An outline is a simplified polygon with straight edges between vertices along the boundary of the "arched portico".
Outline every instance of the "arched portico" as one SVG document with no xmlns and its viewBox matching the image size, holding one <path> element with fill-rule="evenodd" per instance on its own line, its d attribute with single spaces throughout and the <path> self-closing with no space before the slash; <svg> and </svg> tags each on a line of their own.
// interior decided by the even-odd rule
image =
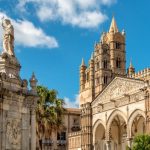
<svg viewBox="0 0 150 150">
<path fill-rule="evenodd" d="M 146 117 L 145 112 L 139 109 L 135 109 L 127 118 L 127 115 L 121 111 L 120 110 L 116 110 L 112 111 L 110 115 L 105 122 L 101 120 L 100 119 L 96 121 L 93 127 L 93 140 L 94 150 L 125 150 L 127 145 L 131 148 L 132 140 L 137 133 L 140 134 L 141 132 L 141 134 L 145 133 L 145 123 Z"/>
<path fill-rule="evenodd" d="M 145 133 L 145 129 L 146 123 L 145 125 L 146 121 L 146 116 L 144 111 L 138 109 L 134 111 L 133 111 L 129 117 L 128 122 L 128 138 L 131 139 L 130 142 L 131 143 L 127 145 L 130 147 L 132 142 L 131 140 L 138 134 L 143 134 Z"/>
<path fill-rule="evenodd" d="M 109 146 L 111 150 L 125 150 L 127 143 L 126 145 L 127 129 L 127 118 L 124 113 L 119 110 L 114 110 L 108 119 L 107 123 L 107 127 L 106 138 L 109 142 Z"/>
<path fill-rule="evenodd" d="M 104 122 L 100 121 L 102 120 L 97 120 L 95 124 L 94 123 L 93 132 L 93 138 L 94 150 L 105 150 L 106 149 L 105 146 L 105 132 L 106 128 Z"/>
</svg>

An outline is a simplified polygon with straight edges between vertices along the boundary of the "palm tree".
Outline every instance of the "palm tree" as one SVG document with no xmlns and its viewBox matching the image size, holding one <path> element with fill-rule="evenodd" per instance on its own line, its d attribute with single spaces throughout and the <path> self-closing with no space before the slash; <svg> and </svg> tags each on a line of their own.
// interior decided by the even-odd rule
<svg viewBox="0 0 150 150">
<path fill-rule="evenodd" d="M 37 135 L 39 139 L 39 146 L 41 150 L 42 150 L 42 139 L 43 137 L 49 139 L 50 139 L 51 135 L 54 130 L 58 130 L 63 126 L 62 119 L 63 115 L 65 111 L 64 106 L 64 100 L 57 97 L 58 94 L 56 90 L 47 90 L 49 89 L 43 86 L 37 86 L 37 92 L 40 98 L 37 103 L 36 113 L 36 117 L 37 127 L 36 126 Z"/>
<path fill-rule="evenodd" d="M 136 136 L 133 142 L 133 145 L 132 150 L 150 150 L 150 136 L 148 135 L 140 135 Z"/>
</svg>

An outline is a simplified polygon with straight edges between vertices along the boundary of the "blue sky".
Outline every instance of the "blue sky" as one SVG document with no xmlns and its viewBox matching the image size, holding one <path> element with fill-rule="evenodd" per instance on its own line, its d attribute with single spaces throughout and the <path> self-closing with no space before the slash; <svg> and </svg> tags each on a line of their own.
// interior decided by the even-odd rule
<svg viewBox="0 0 150 150">
<path fill-rule="evenodd" d="M 21 73 L 21 77 L 24 78 L 29 79 L 33 71 L 34 71 L 39 82 L 39 84 L 46 86 L 50 89 L 57 89 L 60 97 L 65 99 L 69 106 L 73 106 L 78 102 L 79 80 L 79 66 L 83 57 L 87 64 L 93 49 L 95 41 L 99 41 L 101 32 L 103 31 L 108 31 L 112 16 L 113 13 L 120 31 L 125 28 L 126 34 L 127 67 L 129 65 L 130 57 L 137 71 L 145 68 L 150 67 L 150 51 L 149 47 L 150 41 L 149 35 L 150 35 L 150 0 L 138 0 L 134 1 L 128 0 L 58 0 L 0 0 L 0 18 L 4 16 L 11 19 L 15 29 L 15 53 L 22 66 Z M 2 29 L 0 29 L 0 33 L 2 38 Z"/>
</svg>

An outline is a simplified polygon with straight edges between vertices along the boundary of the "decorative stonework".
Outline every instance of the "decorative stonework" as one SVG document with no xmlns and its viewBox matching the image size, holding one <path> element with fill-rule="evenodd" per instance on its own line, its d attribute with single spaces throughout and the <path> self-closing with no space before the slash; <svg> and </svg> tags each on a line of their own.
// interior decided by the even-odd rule
<svg viewBox="0 0 150 150">
<path fill-rule="evenodd" d="M 10 54 L 4 53 L 3 53 L 0 58 L 0 68 L 1 72 L 6 73 L 9 78 L 14 79 L 20 80 L 19 74 L 21 66 L 20 65 L 16 57 L 12 56 L 8 55 Z"/>
<path fill-rule="evenodd" d="M 12 119 L 14 120 L 11 120 L 7 121 L 6 126 L 6 135 L 8 139 L 8 140 L 10 143 L 11 144 L 16 145 L 20 144 L 21 138 L 21 125 L 20 120 Z"/>
<path fill-rule="evenodd" d="M 36 90 L 37 79 L 36 79 L 35 75 L 31 78 L 30 82 L 32 82 L 30 85 L 31 89 L 28 89 L 28 81 L 25 79 L 22 80 L 20 76 L 20 72 L 21 66 L 19 62 L 15 56 L 14 49 L 14 38 L 13 27 L 11 23 L 8 19 L 3 19 L 2 24 L 2 25 L 4 29 L 3 48 L 2 54 L 0 54 L 0 104 L 1 108 L 0 119 L 1 124 L 0 130 L 1 128 L 0 137 L 0 149 L 3 150 L 9 149 L 10 150 L 30 150 L 29 146 L 31 145 L 31 149 L 34 150 L 36 149 L 36 124 L 35 120 L 36 114 L 30 113 L 31 111 L 34 112 L 38 98 Z"/>
<path fill-rule="evenodd" d="M 113 17 L 109 32 L 103 32 L 99 42 L 95 43 L 94 48 L 94 54 L 89 61 L 89 66 L 87 66 L 82 62 L 80 69 L 80 108 L 82 109 L 81 114 L 81 150 L 88 150 L 95 149 L 93 150 L 104 149 L 110 150 L 113 149 L 125 149 L 126 145 L 131 146 L 133 137 L 137 134 L 142 134 L 146 133 L 150 134 L 150 68 L 145 69 L 137 73 L 133 73 L 134 71 L 130 74 L 126 72 L 126 45 L 125 41 L 126 37 L 125 31 L 120 32 L 115 21 L 114 17 Z M 76 142 L 75 136 L 72 136 L 70 142 L 71 144 Z M 85 103 L 90 103 L 92 108 L 90 112 Z M 69 149 L 70 150 L 76 150 L 75 144 Z M 90 132 L 89 128 L 92 128 L 92 131 Z M 92 136 L 93 139 L 92 142 L 90 141 Z M 91 149 L 89 145 L 93 144 Z M 92 119 L 92 124 L 89 123 Z M 89 74 L 91 76 L 86 76 Z M 88 114 L 91 112 L 93 114 Z"/>
<path fill-rule="evenodd" d="M 111 102 L 115 102 L 113 101 L 118 98 L 123 97 L 129 93 L 131 93 L 143 87 L 144 87 L 144 82 L 142 81 L 138 81 L 130 79 L 123 78 L 117 77 L 104 89 L 104 90 L 92 103 L 93 106 L 97 104 L 98 103 L 103 103 L 101 104 L 107 103 L 111 101 Z M 120 105 L 118 103 L 120 102 L 117 102 L 116 105 L 116 106 Z"/>
<path fill-rule="evenodd" d="M 136 102 L 144 100 L 144 93 L 140 92 L 137 92 L 137 93 L 130 95 L 122 95 L 125 96 L 116 100 L 112 100 L 109 102 L 104 104 L 100 103 L 97 104 L 97 106 L 95 106 L 91 109 L 93 109 L 93 112 L 92 110 L 93 114 L 99 113 L 105 111 L 118 108 L 122 106 L 128 105 L 133 103 L 137 103 Z"/>
</svg>

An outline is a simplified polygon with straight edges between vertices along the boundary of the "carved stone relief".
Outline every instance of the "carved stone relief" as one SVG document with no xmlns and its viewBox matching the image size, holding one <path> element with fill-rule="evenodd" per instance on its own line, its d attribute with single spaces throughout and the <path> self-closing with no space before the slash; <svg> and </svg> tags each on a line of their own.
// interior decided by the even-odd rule
<svg viewBox="0 0 150 150">
<path fill-rule="evenodd" d="M 132 92 L 143 87 L 144 85 L 145 84 L 141 81 L 135 81 L 131 80 L 131 81 L 127 79 L 123 78 L 115 78 L 108 87 L 105 88 L 103 92 L 99 95 L 95 101 L 94 103 L 93 101 L 93 105 L 100 102 L 100 103 L 104 103 L 103 104 L 111 101 L 112 100 L 117 99 L 121 97 L 124 97 L 124 95 Z"/>
<path fill-rule="evenodd" d="M 16 120 L 15 119 L 7 121 L 6 126 L 6 135 L 8 139 L 8 141 L 11 143 L 9 144 L 16 145 L 20 144 L 21 138 L 21 124 L 20 120 Z"/>
</svg>

